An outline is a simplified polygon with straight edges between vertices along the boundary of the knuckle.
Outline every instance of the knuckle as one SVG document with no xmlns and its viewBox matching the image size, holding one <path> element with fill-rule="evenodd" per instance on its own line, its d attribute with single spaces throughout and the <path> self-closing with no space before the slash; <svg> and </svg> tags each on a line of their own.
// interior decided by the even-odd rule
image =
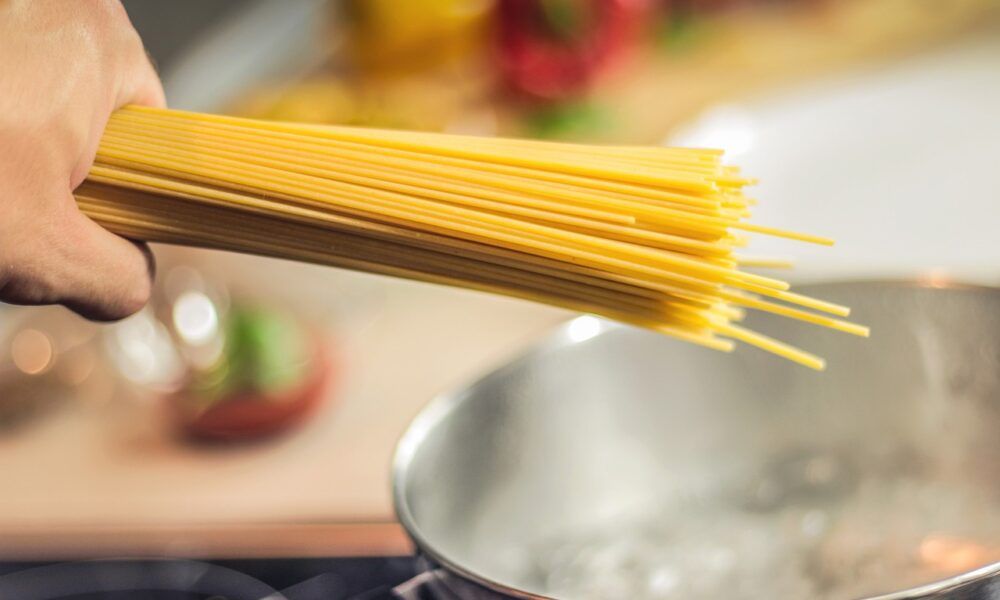
<svg viewBox="0 0 1000 600">
<path fill-rule="evenodd" d="M 120 0 L 88 0 L 85 4 L 86 23 L 97 33 L 90 37 L 95 46 L 94 50 L 99 54 L 102 60 L 118 65 L 123 56 L 128 56 L 130 48 L 141 43 L 136 32 L 133 27 L 126 11 Z"/>
<path fill-rule="evenodd" d="M 127 16 L 125 9 L 120 0 L 89 0 L 89 8 L 92 15 L 103 23 L 108 24 L 117 24 Z"/>
</svg>

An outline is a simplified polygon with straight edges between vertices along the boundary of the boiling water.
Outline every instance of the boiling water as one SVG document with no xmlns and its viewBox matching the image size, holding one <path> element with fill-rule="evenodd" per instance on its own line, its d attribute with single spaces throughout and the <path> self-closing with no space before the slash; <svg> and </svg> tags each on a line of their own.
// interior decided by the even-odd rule
<svg viewBox="0 0 1000 600">
<path fill-rule="evenodd" d="M 641 518 L 617 522 L 614 527 L 548 538 L 534 547 L 532 555 L 538 591 L 558 598 L 615 600 L 619 599 L 754 600 L 769 598 L 793 600 L 846 599 L 887 593 L 944 578 L 1000 559 L 1000 506 L 996 497 L 987 498 L 960 483 L 901 477 L 858 480 L 846 466 L 826 456 L 780 464 L 775 477 L 758 479 L 752 489 L 736 490 L 683 501 Z"/>
</svg>

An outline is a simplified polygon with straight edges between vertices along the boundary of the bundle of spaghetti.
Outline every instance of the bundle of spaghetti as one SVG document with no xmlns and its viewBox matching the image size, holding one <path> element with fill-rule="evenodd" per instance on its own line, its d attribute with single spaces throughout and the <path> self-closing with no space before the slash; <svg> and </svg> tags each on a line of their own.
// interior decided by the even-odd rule
<svg viewBox="0 0 1000 600">
<path fill-rule="evenodd" d="M 749 232 L 829 245 L 825 238 L 779 230 L 747 222 L 753 202 L 741 190 L 754 182 L 723 162 L 720 150 L 582 145 L 554 142 L 268 122 L 163 109 L 125 107 L 111 117 L 88 179 L 75 193 L 80 210 L 108 229 L 129 238 L 272 256 L 502 294 L 600 315 L 727 352 L 739 340 L 819 370 L 824 367 L 823 359 L 740 326 L 745 309 L 762 310 L 865 337 L 868 328 L 839 319 L 848 315 L 848 308 L 793 293 L 783 281 L 744 271 L 743 266 L 777 266 L 776 261 L 743 257 L 735 251 L 746 244 Z"/>
</svg>

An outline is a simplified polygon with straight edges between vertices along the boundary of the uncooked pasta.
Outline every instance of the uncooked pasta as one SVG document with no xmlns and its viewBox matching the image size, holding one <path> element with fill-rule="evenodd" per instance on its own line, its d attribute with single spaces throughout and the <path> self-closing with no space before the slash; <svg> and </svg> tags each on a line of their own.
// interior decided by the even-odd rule
<svg viewBox="0 0 1000 600">
<path fill-rule="evenodd" d="M 832 244 L 829 239 L 766 227 L 749 221 L 753 201 L 742 190 L 754 182 L 723 162 L 722 151 L 707 149 L 585 145 L 554 142 L 271 122 L 161 109 L 126 107 L 112 115 L 87 181 L 75 193 L 81 211 L 111 231 L 136 239 L 265 255 L 497 293 L 596 314 L 723 351 L 742 341 L 816 369 L 824 368 L 823 359 L 740 326 L 745 309 L 765 311 L 862 336 L 867 328 L 842 320 L 848 308 L 790 292 L 787 282 L 744 270 L 754 266 L 787 266 L 781 259 L 756 258 L 738 253 L 753 233 L 778 236 L 809 243 Z"/>
</svg>

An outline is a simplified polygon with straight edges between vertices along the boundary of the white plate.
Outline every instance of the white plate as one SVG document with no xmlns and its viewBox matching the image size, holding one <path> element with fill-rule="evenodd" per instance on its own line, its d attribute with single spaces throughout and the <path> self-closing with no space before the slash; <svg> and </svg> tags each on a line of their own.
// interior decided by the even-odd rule
<svg viewBox="0 0 1000 600">
<path fill-rule="evenodd" d="M 740 105 L 716 107 L 669 139 L 670 144 L 725 147 L 732 162 L 742 165 L 746 173 L 762 180 L 750 193 L 761 201 L 754 214 L 755 222 L 835 237 L 837 245 L 830 249 L 756 236 L 747 253 L 799 257 L 796 279 L 854 276 L 912 276 L 935 272 L 984 283 L 1000 283 L 1000 240 L 996 234 L 1000 217 L 1000 36 L 994 35 L 890 66 L 826 80 L 782 95 Z"/>
</svg>

